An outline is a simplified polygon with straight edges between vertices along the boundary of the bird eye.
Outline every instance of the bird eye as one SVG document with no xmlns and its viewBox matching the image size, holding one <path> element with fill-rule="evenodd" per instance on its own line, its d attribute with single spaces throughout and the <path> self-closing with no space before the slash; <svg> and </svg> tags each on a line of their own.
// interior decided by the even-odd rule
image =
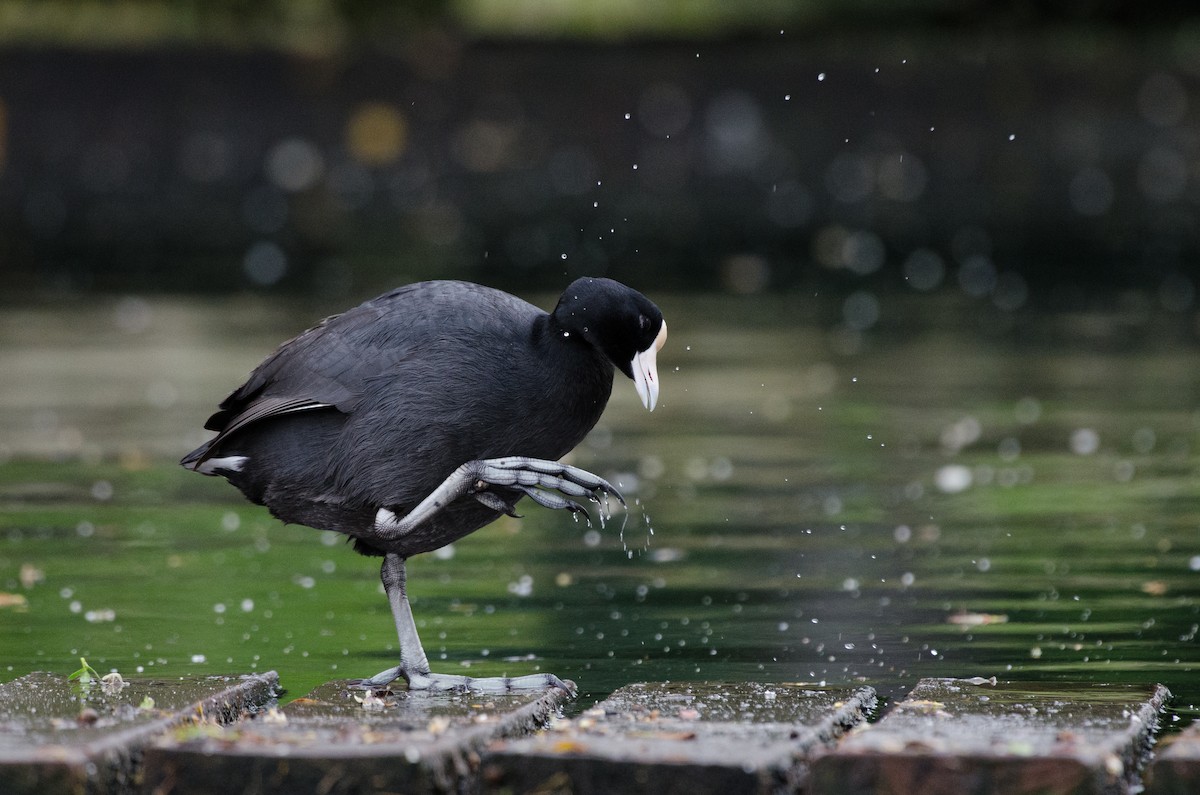
<svg viewBox="0 0 1200 795">
<path fill-rule="evenodd" d="M 648 330 L 650 326 L 650 319 L 645 315 L 643 314 L 639 316 L 639 326 L 642 331 Z"/>
</svg>

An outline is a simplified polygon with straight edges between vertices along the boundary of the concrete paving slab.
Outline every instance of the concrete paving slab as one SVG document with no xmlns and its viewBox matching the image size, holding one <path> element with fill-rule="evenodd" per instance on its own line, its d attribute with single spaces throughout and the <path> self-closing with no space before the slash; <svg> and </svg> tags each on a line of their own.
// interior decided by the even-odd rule
<svg viewBox="0 0 1200 795">
<path fill-rule="evenodd" d="M 11 795 L 105 794 L 134 792 L 140 785 L 140 761 L 143 748 L 156 736 L 174 727 L 202 722 L 227 722 L 271 702 L 278 692 L 278 679 L 274 672 L 244 677 L 192 677 L 174 680 L 134 680 L 83 685 L 56 674 L 33 673 L 0 686 L 0 793 Z"/>
<path fill-rule="evenodd" d="M 501 695 L 384 691 L 367 694 L 351 689 L 346 682 L 330 682 L 285 706 L 223 730 L 200 735 L 185 733 L 165 737 L 147 751 L 144 764 L 146 781 L 156 795 L 221 795 L 318 792 L 324 795 L 349 795 L 353 793 L 442 793 L 475 791 L 481 751 L 492 740 L 528 733 L 549 722 L 569 696 L 561 689 Z"/>
<path fill-rule="evenodd" d="M 794 790 L 802 785 L 807 773 L 806 758 L 815 747 L 834 742 L 844 731 L 864 720 L 876 702 L 871 687 L 828 689 L 788 684 L 649 683 L 629 685 L 572 721 L 557 721 L 548 732 L 529 738 L 493 744 L 483 762 L 482 790 L 491 793 L 688 793 L 763 793 Z"/>
<path fill-rule="evenodd" d="M 1160 709 L 1169 694 L 1165 687 L 1086 684 L 995 683 L 991 680 L 924 679 L 877 723 L 847 736 L 835 750 L 814 760 L 810 786 L 813 795 L 872 795 L 920 793 L 924 795 L 984 795 L 1126 793 L 1138 785 L 1137 774 L 1148 755 Z"/>
<path fill-rule="evenodd" d="M 1157 747 L 1154 758 L 1145 773 L 1146 795 L 1195 795 L 1200 792 L 1200 722 L 1195 722 L 1178 734 L 1167 738 Z"/>
</svg>

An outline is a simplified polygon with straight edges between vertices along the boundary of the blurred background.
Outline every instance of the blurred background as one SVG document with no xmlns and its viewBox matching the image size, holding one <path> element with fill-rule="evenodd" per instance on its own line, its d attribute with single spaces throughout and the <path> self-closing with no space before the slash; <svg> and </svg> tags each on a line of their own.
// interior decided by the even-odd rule
<svg viewBox="0 0 1200 795">
<path fill-rule="evenodd" d="M 551 289 L 575 275 L 604 273 L 649 287 L 747 292 L 784 289 L 955 289 L 1013 310 L 1039 296 L 1052 303 L 1111 288 L 1140 290 L 1173 312 L 1192 306 L 1200 159 L 1195 86 L 1200 77 L 1200 20 L 1186 3 L 833 2 L 550 0 L 263 0 L 1 0 L 0 10 L 0 259 L 6 295 L 107 291 L 314 292 L 345 300 L 407 280 L 435 276 L 483 279 L 499 285 Z"/>
<path fill-rule="evenodd" d="M 530 507 L 410 566 L 410 597 L 435 670 L 519 674 L 542 668 L 580 682 L 583 706 L 628 682 L 658 679 L 867 682 L 894 696 L 926 675 L 1168 684 L 1176 694 L 1170 727 L 1200 713 L 1200 545 L 1197 260 L 1200 250 L 1200 15 L 1183 3 L 812 0 L 256 0 L 0 0 L 0 681 L 38 669 L 70 673 L 83 655 L 101 671 L 167 676 L 277 669 L 293 697 L 330 678 L 369 675 L 395 663 L 395 638 L 374 561 L 351 555 L 336 535 L 281 525 L 222 481 L 182 471 L 177 459 L 208 436 L 202 422 L 267 352 L 324 316 L 417 278 L 461 277 L 508 289 L 547 308 L 575 275 L 612 275 L 649 294 L 670 319 L 659 407 L 651 416 L 620 377 L 605 417 L 570 459 L 617 482 L 634 503 L 630 517 L 599 528 Z"/>
</svg>

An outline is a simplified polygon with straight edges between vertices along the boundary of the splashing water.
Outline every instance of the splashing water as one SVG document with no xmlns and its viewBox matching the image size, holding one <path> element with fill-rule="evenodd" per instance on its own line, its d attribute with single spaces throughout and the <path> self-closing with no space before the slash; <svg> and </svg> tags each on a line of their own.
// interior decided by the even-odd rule
<svg viewBox="0 0 1200 795">
<path fill-rule="evenodd" d="M 644 552 L 649 550 L 651 539 L 654 535 L 654 531 L 651 525 L 650 517 L 640 499 L 635 498 L 633 502 L 639 508 L 640 516 L 640 523 L 646 528 L 646 537 L 640 549 Z M 628 557 L 632 558 L 633 553 L 625 539 L 625 531 L 628 525 L 631 512 L 627 510 L 624 515 L 620 530 L 620 540 L 622 545 L 622 549 L 626 552 Z"/>
</svg>

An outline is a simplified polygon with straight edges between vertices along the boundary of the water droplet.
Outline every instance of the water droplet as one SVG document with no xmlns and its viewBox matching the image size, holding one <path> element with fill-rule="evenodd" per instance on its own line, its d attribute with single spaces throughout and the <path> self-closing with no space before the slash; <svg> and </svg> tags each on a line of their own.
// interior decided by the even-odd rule
<svg viewBox="0 0 1200 795">
<path fill-rule="evenodd" d="M 1090 428 L 1079 428 L 1073 432 L 1070 438 L 1070 447 L 1073 452 L 1079 455 L 1089 455 L 1096 452 L 1099 448 L 1100 442 L 1099 434 L 1094 430 Z"/>
</svg>

